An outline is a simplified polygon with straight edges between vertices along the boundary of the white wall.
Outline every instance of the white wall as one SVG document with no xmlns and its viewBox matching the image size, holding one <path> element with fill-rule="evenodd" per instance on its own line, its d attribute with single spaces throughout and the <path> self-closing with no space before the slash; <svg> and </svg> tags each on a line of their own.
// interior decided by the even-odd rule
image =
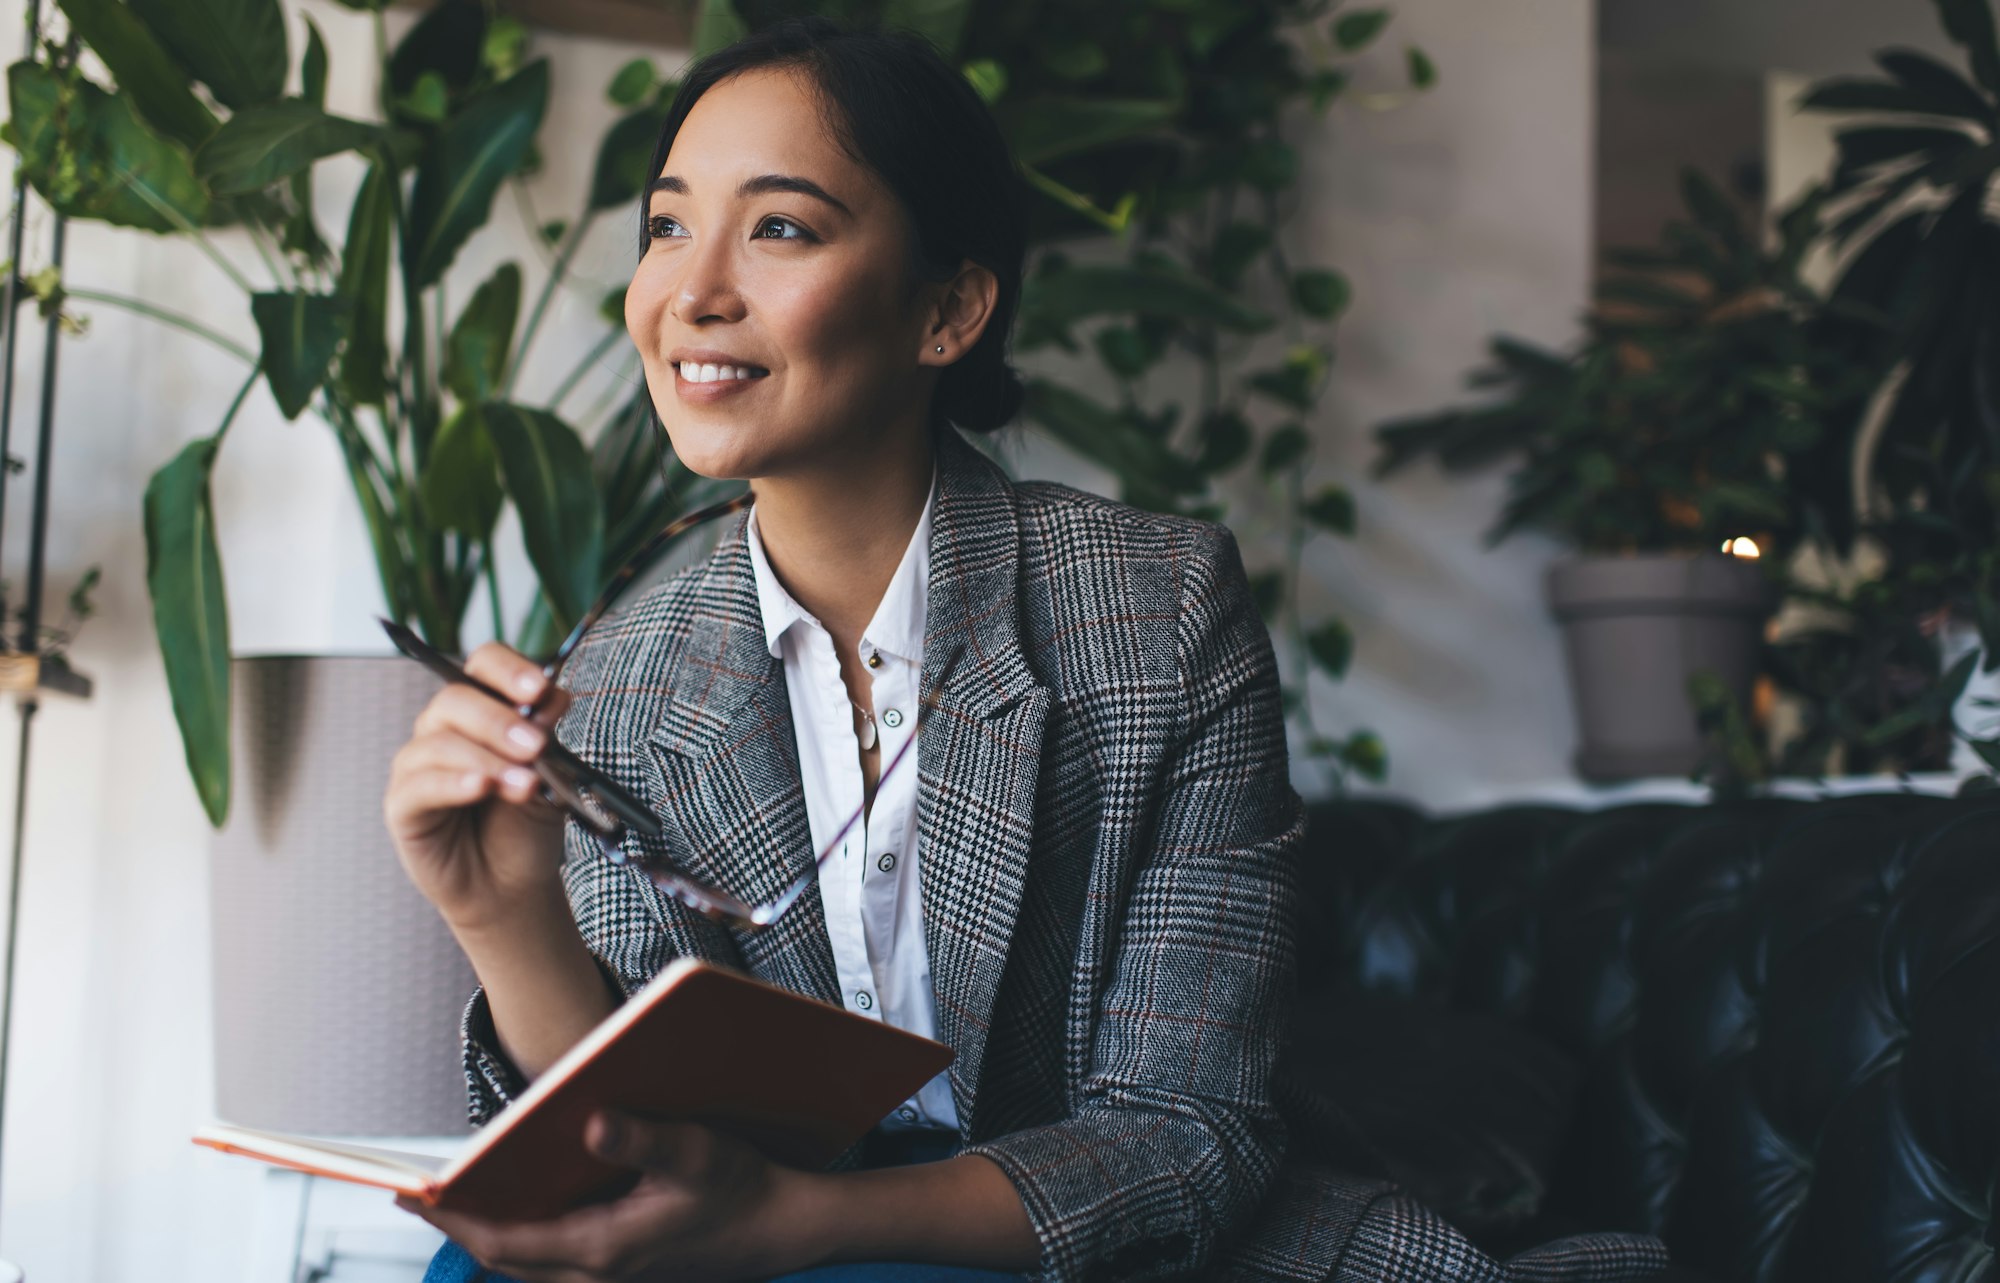
<svg viewBox="0 0 2000 1283">
<path fill-rule="evenodd" d="M 1427 49 L 1441 70 L 1436 89 L 1394 110 L 1338 112 L 1325 126 L 1325 145 L 1308 147 L 1298 236 L 1301 259 L 1336 264 L 1355 281 L 1355 303 L 1340 331 L 1339 364 L 1316 429 L 1324 476 L 1356 488 L 1360 536 L 1317 543 L 1309 568 L 1317 591 L 1346 611 L 1358 634 L 1349 680 L 1315 688 L 1315 706 L 1325 723 L 1373 726 L 1387 739 L 1393 765 L 1387 789 L 1437 805 L 1457 805 L 1568 780 L 1575 736 L 1556 630 L 1542 603 L 1541 574 L 1557 549 L 1540 536 L 1523 535 L 1489 551 L 1481 543 L 1504 493 L 1502 477 L 1452 478 L 1426 462 L 1379 483 L 1370 480 L 1375 424 L 1460 401 L 1464 374 L 1482 362 L 1488 336 L 1501 331 L 1556 346 L 1568 342 L 1587 297 L 1591 256 L 1594 38 L 1589 0 L 1415 0 L 1397 5 L 1378 61 L 1391 77 L 1405 40 Z"/>
<path fill-rule="evenodd" d="M 1340 373 L 1318 422 L 1320 477 L 1354 483 L 1361 499 L 1361 538 L 1317 544 L 1308 569 L 1315 600 L 1341 603 L 1360 634 L 1354 677 L 1313 691 L 1323 722 L 1381 730 L 1394 756 L 1393 790 L 1445 805 L 1565 779 L 1573 734 L 1555 633 L 1540 603 L 1540 574 L 1553 549 L 1532 537 L 1481 551 L 1501 482 L 1446 479 L 1423 467 L 1380 487 L 1366 480 L 1376 422 L 1449 402 L 1495 330 L 1560 343 L 1585 295 L 1589 249 L 1593 31 L 1589 0 L 1403 0 L 1377 70 L 1393 80 L 1404 39 L 1423 45 L 1442 69 L 1438 90 L 1390 112 L 1344 107 L 1306 150 L 1305 190 L 1293 246 L 1300 260 L 1338 264 L 1355 279 L 1356 306 L 1341 332 Z M 194 1149 L 185 1138 L 209 1113 L 205 825 L 185 777 L 150 626 L 138 516 L 146 476 L 186 440 L 211 430 L 242 374 L 234 362 L 177 333 L 93 305 L 91 336 L 63 347 L 50 581 L 61 590 L 88 564 L 104 565 L 101 607 L 74 656 L 100 685 L 91 704 L 48 703 L 34 743 L 13 1069 L 0 1186 L 0 1254 L 25 1264 L 32 1279 L 72 1283 L 236 1279 L 249 1256 L 257 1167 Z M 216 482 L 235 638 L 242 651 L 374 651 L 375 574 L 327 432 L 308 418 L 286 426 L 261 388 L 232 432 Z M 82 226 L 72 230 L 69 279 L 174 305 L 250 342 L 242 299 L 187 245 Z M 544 138 L 594 138 L 611 115 L 600 88 L 629 51 L 589 40 L 542 38 L 557 55 L 555 96 Z M 334 110 L 369 115 L 366 20 L 323 0 L 305 0 L 332 47 Z M 594 288 L 553 312 L 525 386 L 547 387 L 596 333 Z M 539 261 L 506 202 L 488 236 L 459 263 L 450 295 L 460 301 L 501 256 L 521 257 L 535 287 Z M 551 147 L 533 192 L 543 218 L 566 216 L 590 164 L 588 148 Z M 630 272 L 626 228 L 608 225 L 579 258 L 580 270 L 607 286 Z M 323 227 L 340 229 L 353 172 L 318 191 Z M 23 488 L 14 487 L 6 518 L 8 567 L 25 555 Z M 31 431 L 39 344 L 23 343 L 22 432 Z M 246 266 L 255 260 L 229 233 L 221 246 Z M 1043 474 L 1070 469 L 1035 449 Z"/>
</svg>

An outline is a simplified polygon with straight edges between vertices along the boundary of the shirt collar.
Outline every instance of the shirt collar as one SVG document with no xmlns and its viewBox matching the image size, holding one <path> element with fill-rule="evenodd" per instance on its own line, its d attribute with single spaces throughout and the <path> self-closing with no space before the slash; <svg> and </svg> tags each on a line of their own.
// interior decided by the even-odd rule
<svg viewBox="0 0 2000 1283">
<path fill-rule="evenodd" d="M 872 619 L 861 636 L 862 651 L 874 649 L 914 662 L 921 662 L 929 571 L 929 543 L 938 482 L 934 470 L 931 487 L 917 525 Z M 773 658 L 781 657 L 781 637 L 801 619 L 818 627 L 819 623 L 779 582 L 767 559 L 753 503 L 746 520 L 746 537 L 768 651 Z"/>
</svg>

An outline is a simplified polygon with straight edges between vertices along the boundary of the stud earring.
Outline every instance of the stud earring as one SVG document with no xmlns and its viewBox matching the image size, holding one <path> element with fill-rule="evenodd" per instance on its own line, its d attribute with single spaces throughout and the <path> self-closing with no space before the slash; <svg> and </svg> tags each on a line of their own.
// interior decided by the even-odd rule
<svg viewBox="0 0 2000 1283">
<path fill-rule="evenodd" d="M 939 354 L 943 354 L 945 350 L 944 345 L 937 345 L 935 348 L 935 352 Z"/>
</svg>

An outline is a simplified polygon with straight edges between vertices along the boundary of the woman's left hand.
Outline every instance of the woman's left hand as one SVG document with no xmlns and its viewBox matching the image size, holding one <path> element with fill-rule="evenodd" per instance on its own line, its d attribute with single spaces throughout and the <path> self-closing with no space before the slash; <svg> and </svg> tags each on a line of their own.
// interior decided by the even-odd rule
<svg viewBox="0 0 2000 1283">
<path fill-rule="evenodd" d="M 434 1225 L 488 1268 L 526 1283 L 636 1283 L 640 1280 L 719 1280 L 772 1277 L 810 1264 L 811 1249 L 799 1239 L 798 1199 L 810 1175 L 772 1163 L 743 1141 L 698 1124 L 648 1122 L 602 1112 L 592 1119 L 586 1138 L 594 1155 L 641 1173 L 637 1186 L 613 1202 L 588 1206 L 542 1222 L 500 1222 L 424 1206 L 404 1195 L 396 1204 Z"/>
</svg>

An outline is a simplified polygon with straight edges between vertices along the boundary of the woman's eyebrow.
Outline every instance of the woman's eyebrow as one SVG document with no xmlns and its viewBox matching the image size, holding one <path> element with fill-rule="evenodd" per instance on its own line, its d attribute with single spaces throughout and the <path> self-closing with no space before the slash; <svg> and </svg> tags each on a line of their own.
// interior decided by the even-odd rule
<svg viewBox="0 0 2000 1283">
<path fill-rule="evenodd" d="M 822 201 L 852 218 L 852 212 L 848 206 L 812 180 L 798 176 L 778 174 L 764 174 L 745 179 L 737 188 L 737 197 L 745 197 L 775 192 L 790 192 L 805 195 Z M 662 175 L 648 184 L 646 191 L 648 198 L 656 191 L 667 191 L 684 196 L 689 193 L 688 185 L 683 179 L 673 175 Z"/>
</svg>

